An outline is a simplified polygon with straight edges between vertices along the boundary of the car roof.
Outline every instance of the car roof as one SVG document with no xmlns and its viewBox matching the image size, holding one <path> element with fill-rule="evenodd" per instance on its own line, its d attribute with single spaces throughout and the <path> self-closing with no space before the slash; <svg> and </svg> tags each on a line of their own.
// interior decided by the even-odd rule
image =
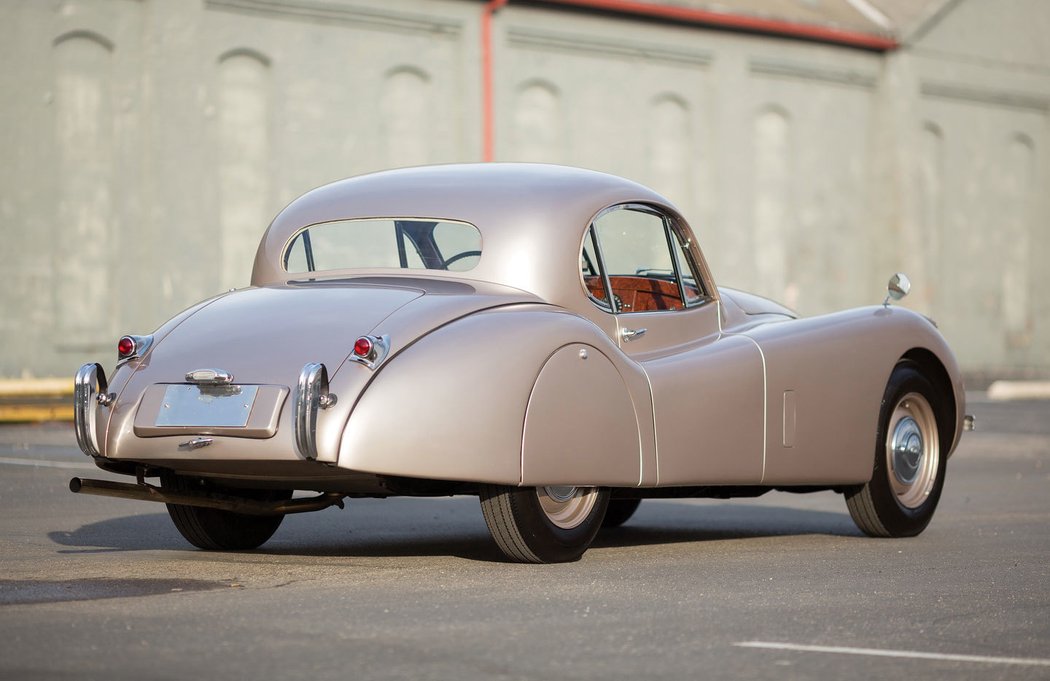
<svg viewBox="0 0 1050 681">
<path fill-rule="evenodd" d="M 513 163 L 478 163 L 428 166 L 391 170 L 346 179 L 312 190 L 292 202 L 276 216 L 263 237 L 256 256 L 252 285 L 280 284 L 290 278 L 281 265 L 285 247 L 301 228 L 322 222 L 353 218 L 412 217 L 465 221 L 476 226 L 482 234 L 482 255 L 476 267 L 466 272 L 412 271 L 413 276 L 445 276 L 497 283 L 528 291 L 547 301 L 565 305 L 567 295 L 578 300 L 582 293 L 579 281 L 579 255 L 584 232 L 597 213 L 613 204 L 638 203 L 653 205 L 681 219 L 669 200 L 638 183 L 605 173 L 556 165 Z"/>
</svg>

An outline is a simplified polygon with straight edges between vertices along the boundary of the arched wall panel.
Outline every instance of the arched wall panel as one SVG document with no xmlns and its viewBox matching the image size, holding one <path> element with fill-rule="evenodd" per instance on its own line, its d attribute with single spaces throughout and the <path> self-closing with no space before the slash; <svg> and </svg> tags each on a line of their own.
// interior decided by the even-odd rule
<svg viewBox="0 0 1050 681">
<path fill-rule="evenodd" d="M 249 284 L 253 257 L 259 237 L 272 216 L 267 215 L 271 155 L 270 130 L 271 105 L 269 60 L 258 54 L 242 50 L 235 50 L 225 54 L 218 64 L 219 98 L 219 150 L 218 179 L 220 199 L 221 261 L 221 284 L 223 288 L 243 287 Z"/>
<path fill-rule="evenodd" d="M 794 305 L 791 293 L 792 283 L 789 278 L 789 261 L 788 248 L 792 243 L 792 222 L 793 206 L 790 188 L 791 172 L 790 119 L 786 111 L 778 107 L 767 107 L 757 113 L 754 122 L 754 231 L 753 248 L 757 291 L 783 299 L 790 306 Z"/>
<path fill-rule="evenodd" d="M 1023 348 L 1030 344 L 1032 327 L 1031 280 L 1032 209 L 1035 184 L 1035 146 L 1033 140 L 1026 135 L 1019 133 L 1011 136 L 1006 144 L 1004 170 L 1001 176 L 1004 212 L 1002 219 L 1002 240 L 1004 252 L 1001 275 L 1002 317 L 1008 350 Z"/>
<path fill-rule="evenodd" d="M 663 94 L 653 100 L 650 109 L 648 161 L 652 186 L 676 203 L 689 204 L 692 183 L 691 150 L 694 143 L 689 108 L 685 100 L 675 94 Z"/>
<path fill-rule="evenodd" d="M 67 342 L 95 342 L 108 333 L 114 310 L 110 302 L 113 198 L 113 42 L 92 33 L 78 31 L 64 35 L 54 42 L 54 114 L 59 186 L 54 252 L 54 299 L 58 333 Z"/>
<path fill-rule="evenodd" d="M 381 105 L 387 164 L 390 168 L 423 165 L 430 161 L 431 118 L 433 105 L 430 78 L 426 73 L 413 67 L 399 67 L 388 73 L 384 81 Z"/>
<path fill-rule="evenodd" d="M 512 121 L 512 134 L 513 160 L 527 162 L 558 163 L 563 161 L 563 118 L 561 96 L 557 88 L 551 83 L 544 81 L 532 81 L 524 84 L 517 91 Z"/>
</svg>

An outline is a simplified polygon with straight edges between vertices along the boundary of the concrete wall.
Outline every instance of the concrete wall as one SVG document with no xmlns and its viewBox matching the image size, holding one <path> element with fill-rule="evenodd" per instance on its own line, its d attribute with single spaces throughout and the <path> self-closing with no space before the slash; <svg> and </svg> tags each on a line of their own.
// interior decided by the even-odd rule
<svg viewBox="0 0 1050 681">
<path fill-rule="evenodd" d="M 902 48 L 890 54 L 514 3 L 497 13 L 494 25 L 496 159 L 558 162 L 610 171 L 651 185 L 671 197 L 692 221 L 719 282 L 775 297 L 807 314 L 880 301 L 886 277 L 900 268 L 916 285 L 906 304 L 935 316 L 969 370 L 1050 369 L 1050 304 L 1040 292 L 1050 286 L 1047 181 L 1050 109 L 1050 6 L 1039 0 L 961 0 L 927 24 L 910 28 Z M 220 290 L 246 284 L 257 239 L 274 213 L 295 196 L 330 180 L 392 166 L 479 160 L 481 153 L 480 2 L 469 0 L 8 0 L 0 4 L 0 123 L 0 228 L 4 238 L 0 376 L 67 375 L 85 360 L 110 360 L 120 334 L 150 331 L 184 306 Z"/>
<path fill-rule="evenodd" d="M 911 304 L 937 317 L 965 366 L 989 369 L 1050 366 L 1050 303 L 1043 293 L 1050 285 L 1050 153 L 1050 46 L 1045 37 L 1050 29 L 1050 5 L 1039 0 L 970 0 L 954 4 L 941 20 L 916 35 L 908 48 L 887 59 L 887 79 L 892 86 L 897 157 L 895 181 L 888 195 L 898 207 L 885 223 L 896 230 L 898 251 L 913 255 L 906 265 L 919 293 Z"/>
</svg>

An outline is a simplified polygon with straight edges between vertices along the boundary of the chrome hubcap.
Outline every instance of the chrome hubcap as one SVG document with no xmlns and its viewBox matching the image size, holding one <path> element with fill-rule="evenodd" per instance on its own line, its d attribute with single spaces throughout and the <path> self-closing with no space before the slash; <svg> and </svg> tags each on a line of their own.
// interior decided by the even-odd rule
<svg viewBox="0 0 1050 681">
<path fill-rule="evenodd" d="M 919 472 L 924 448 L 922 434 L 916 421 L 911 416 L 900 419 L 893 433 L 891 445 L 893 453 L 893 473 L 899 482 L 906 485 L 913 484 Z"/>
<path fill-rule="evenodd" d="M 900 504 L 906 508 L 917 508 L 924 503 L 933 487 L 938 473 L 940 454 L 936 421 L 933 410 L 927 399 L 918 393 L 909 393 L 899 400 L 892 414 L 886 444 L 886 456 L 890 485 Z"/>
<path fill-rule="evenodd" d="M 537 489 L 537 494 L 541 508 L 547 518 L 556 526 L 562 529 L 573 529 L 582 523 L 589 515 L 597 499 L 597 488 L 593 487 L 558 486 L 548 486 Z"/>
</svg>

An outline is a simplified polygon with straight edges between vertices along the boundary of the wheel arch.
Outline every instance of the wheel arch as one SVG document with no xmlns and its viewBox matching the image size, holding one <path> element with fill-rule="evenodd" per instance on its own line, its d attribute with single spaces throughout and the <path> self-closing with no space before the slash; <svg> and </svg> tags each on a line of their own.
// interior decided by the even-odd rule
<svg viewBox="0 0 1050 681">
<path fill-rule="evenodd" d="M 943 418 L 939 420 L 939 434 L 943 442 L 951 444 L 946 449 L 949 456 L 953 452 L 958 440 L 958 421 L 959 405 L 954 384 L 946 366 L 936 354 L 927 348 L 919 347 L 913 347 L 903 354 L 898 362 L 911 362 L 917 367 L 921 374 L 929 380 L 944 402 L 936 407 L 942 412 Z"/>
</svg>

